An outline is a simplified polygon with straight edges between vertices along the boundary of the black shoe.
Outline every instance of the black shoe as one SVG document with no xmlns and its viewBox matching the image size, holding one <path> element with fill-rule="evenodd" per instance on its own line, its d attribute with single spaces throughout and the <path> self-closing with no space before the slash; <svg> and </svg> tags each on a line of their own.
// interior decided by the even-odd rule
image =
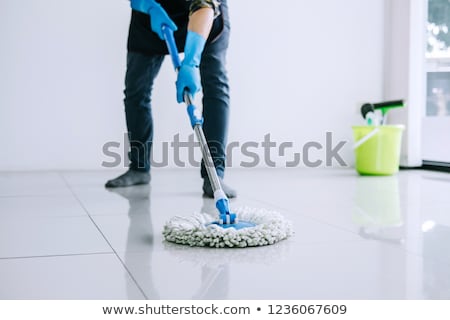
<svg viewBox="0 0 450 320">
<path fill-rule="evenodd" d="M 205 177 L 204 180 L 203 184 L 203 188 L 204 196 L 210 198 L 214 198 L 214 193 L 212 189 L 212 187 L 209 181 L 209 178 Z M 228 186 L 223 182 L 222 178 L 219 178 L 221 186 L 224 192 L 228 198 L 234 198 L 237 196 L 237 192 L 232 188 Z"/>
<path fill-rule="evenodd" d="M 111 188 L 130 187 L 128 186 L 147 184 L 149 183 L 151 179 L 150 174 L 149 172 L 144 172 L 132 170 L 131 169 L 127 171 L 127 172 L 120 176 L 114 179 L 108 181 L 105 185 L 106 188 Z"/>
</svg>

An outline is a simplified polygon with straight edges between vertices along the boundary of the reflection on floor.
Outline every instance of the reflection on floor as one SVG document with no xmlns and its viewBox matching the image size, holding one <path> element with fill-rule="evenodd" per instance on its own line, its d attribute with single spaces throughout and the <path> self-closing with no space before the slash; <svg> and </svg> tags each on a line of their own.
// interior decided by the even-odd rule
<svg viewBox="0 0 450 320">
<path fill-rule="evenodd" d="M 190 169 L 176 170 L 154 170 L 151 185 L 108 191 L 102 185 L 118 172 L 56 172 L 0 173 L 0 299 L 450 299 L 450 178 L 448 174 L 423 171 L 402 171 L 393 177 L 360 177 L 351 170 L 264 169 L 228 170 L 227 181 L 238 189 L 239 197 L 231 203 L 235 207 L 244 205 L 278 210 L 293 222 L 296 234 L 290 239 L 273 246 L 242 249 L 189 248 L 164 242 L 161 233 L 164 222 L 174 215 L 188 215 L 196 211 L 215 212 L 213 201 L 202 198 L 199 172 Z"/>
</svg>

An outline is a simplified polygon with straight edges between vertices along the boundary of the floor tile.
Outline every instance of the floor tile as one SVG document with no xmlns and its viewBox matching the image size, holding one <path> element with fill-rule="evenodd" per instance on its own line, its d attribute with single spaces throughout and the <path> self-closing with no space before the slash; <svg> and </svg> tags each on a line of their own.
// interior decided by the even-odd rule
<svg viewBox="0 0 450 320">
<path fill-rule="evenodd" d="M 25 196 L 48 195 L 70 195 L 71 193 L 59 173 L 53 172 L 0 172 L 0 197 L 5 196 Z"/>
<path fill-rule="evenodd" d="M 10 217 L 30 218 L 41 217 L 60 217 L 83 216 L 87 216 L 86 212 L 77 200 L 71 195 L 63 195 L 59 196 L 35 196 L 5 197 L 0 197 L 0 219 L 3 217 L 7 218 Z"/>
<path fill-rule="evenodd" d="M 114 277 L 113 298 L 143 297 L 138 287 L 151 299 L 450 299 L 450 215 L 450 174 L 418 170 L 406 170 L 389 177 L 361 177 L 352 169 L 273 169 L 227 170 L 226 182 L 238 190 L 239 197 L 230 201 L 230 208 L 245 206 L 277 210 L 294 224 L 295 235 L 273 246 L 241 249 L 225 249 L 193 248 L 171 244 L 164 241 L 162 235 L 163 225 L 173 216 L 204 212 L 217 214 L 214 201 L 202 197 L 201 180 L 197 169 L 158 169 L 152 171 L 152 185 L 109 190 L 104 187 L 105 181 L 122 173 L 118 171 L 43 173 L 0 173 L 0 281 L 5 269 L 13 279 L 7 283 L 13 297 L 29 292 L 25 297 L 78 297 L 83 295 L 73 280 L 63 290 L 58 283 L 64 283 L 64 272 L 56 273 L 49 291 L 42 288 L 45 269 L 63 268 L 73 271 L 80 280 L 80 288 L 92 288 L 92 295 L 84 293 L 88 298 L 105 296 L 101 282 Z M 93 274 L 86 270 L 91 258 L 77 259 L 80 253 L 92 258 Z M 103 268 L 113 270 L 97 279 L 93 276 Z M 137 285 L 132 280 L 119 260 L 123 261 Z M 27 279 L 31 287 L 21 282 L 15 279 Z M 9 296 L 0 289 L 0 298 Z M 10 259 L 13 257 L 30 257 L 26 259 Z M 32 269 L 28 276 L 26 269 Z"/>
<path fill-rule="evenodd" d="M 83 300 L 96 299 L 108 300 L 123 299 L 144 299 L 143 295 L 117 257 L 112 254 L 102 254 L 100 255 L 84 255 L 15 259 L 0 259 L 0 299 L 55 299 L 59 300 L 66 299 L 79 299 Z"/>
<path fill-rule="evenodd" d="M 11 218 L 2 218 L 0 226 L 0 258 L 21 257 L 55 255 L 108 252 L 112 252 L 110 247 L 92 222 L 88 217 L 70 217 L 62 218 L 56 217 L 33 217 Z"/>
<path fill-rule="evenodd" d="M 372 242 L 356 242 L 303 245 L 294 244 L 288 240 L 273 246 L 247 249 L 207 249 L 183 247 L 169 244 L 162 249 L 139 253 L 125 253 L 123 258 L 128 268 L 150 298 L 171 299 L 363 299 L 416 299 L 433 298 L 446 299 L 450 298 L 447 280 L 450 272 L 446 265 L 425 261 L 388 244 Z"/>
</svg>

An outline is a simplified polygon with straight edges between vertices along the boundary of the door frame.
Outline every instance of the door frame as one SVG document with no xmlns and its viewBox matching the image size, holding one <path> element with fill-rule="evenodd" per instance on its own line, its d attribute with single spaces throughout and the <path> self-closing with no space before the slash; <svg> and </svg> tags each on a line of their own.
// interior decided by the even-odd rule
<svg viewBox="0 0 450 320">
<path fill-rule="evenodd" d="M 389 117 L 389 123 L 398 124 L 404 124 L 406 128 L 403 139 L 400 164 L 404 167 L 421 167 L 423 163 L 422 154 L 422 120 L 425 115 L 426 83 L 425 79 L 426 71 L 426 61 L 425 54 L 427 10 L 428 0 L 385 0 L 385 43 L 384 54 L 385 58 L 384 69 L 384 96 L 385 100 L 405 99 L 407 104 L 406 108 L 391 111 Z"/>
</svg>

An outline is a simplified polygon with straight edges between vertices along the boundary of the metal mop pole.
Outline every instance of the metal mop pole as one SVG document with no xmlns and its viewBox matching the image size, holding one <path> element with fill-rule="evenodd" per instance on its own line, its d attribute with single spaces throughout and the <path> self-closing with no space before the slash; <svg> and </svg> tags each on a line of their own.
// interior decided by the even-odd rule
<svg viewBox="0 0 450 320">
<path fill-rule="evenodd" d="M 202 128 L 203 122 L 203 117 L 197 113 L 199 113 L 195 105 L 193 104 L 192 97 L 188 91 L 184 91 L 184 99 L 193 129 L 200 144 L 202 154 L 206 169 L 213 191 L 217 209 L 219 210 L 219 224 L 233 224 L 237 223 L 236 214 L 230 213 L 228 199 L 226 195 L 223 191 L 218 177 L 210 151 Z M 162 29 L 171 58 L 176 71 L 178 71 L 181 65 L 181 63 L 172 30 L 164 26 Z"/>
<path fill-rule="evenodd" d="M 202 123 L 196 123 L 193 129 L 200 144 L 202 154 L 208 176 L 214 193 L 218 191 L 222 190 L 220 183 L 214 164 L 204 133 L 202 127 Z M 187 91 L 184 95 L 184 100 L 187 106 L 192 106 L 193 104 L 191 96 Z"/>
</svg>

